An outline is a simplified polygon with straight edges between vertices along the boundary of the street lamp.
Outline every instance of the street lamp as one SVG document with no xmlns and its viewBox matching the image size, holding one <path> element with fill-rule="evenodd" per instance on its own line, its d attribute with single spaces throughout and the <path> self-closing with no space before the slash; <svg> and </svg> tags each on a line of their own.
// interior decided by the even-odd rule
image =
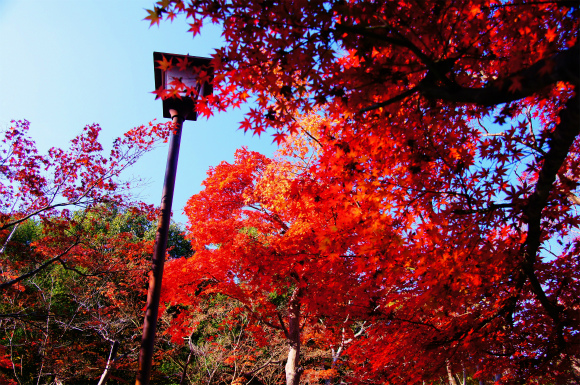
<svg viewBox="0 0 580 385">
<path fill-rule="evenodd" d="M 152 260 L 153 264 L 152 271 L 149 276 L 149 284 L 141 347 L 139 357 L 139 367 L 136 381 L 136 385 L 149 385 L 152 363 L 153 351 L 157 322 L 163 271 L 164 266 L 176 174 L 183 121 L 197 119 L 196 103 L 198 96 L 209 96 L 212 92 L 211 81 L 213 72 L 208 58 L 154 52 L 156 94 L 163 100 L 163 116 L 172 119 L 174 124 L 170 140 L 162 197 Z"/>
</svg>

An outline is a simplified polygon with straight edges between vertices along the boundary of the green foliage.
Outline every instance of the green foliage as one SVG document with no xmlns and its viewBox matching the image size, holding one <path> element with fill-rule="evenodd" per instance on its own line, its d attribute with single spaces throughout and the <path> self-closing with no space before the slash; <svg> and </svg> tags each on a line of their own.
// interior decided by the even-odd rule
<svg viewBox="0 0 580 385">
<path fill-rule="evenodd" d="M 284 293 L 279 294 L 277 291 L 272 291 L 272 292 L 268 294 L 268 298 L 269 302 L 276 306 L 277 309 L 280 310 L 284 309 L 287 306 L 288 300 L 291 294 L 294 289 L 295 288 L 291 287 Z"/>
<path fill-rule="evenodd" d="M 15 262 L 19 261 L 24 262 L 33 258 L 35 251 L 34 241 L 38 240 L 41 235 L 43 230 L 42 225 L 38 222 L 30 219 L 12 228 L 6 240 L 2 240 L 5 244 L 0 246 L 0 247 L 5 246 L 4 253 L 0 253 L 0 259 L 9 259 Z M 8 242 L 8 237 L 10 238 Z"/>
<path fill-rule="evenodd" d="M 172 223 L 170 226 L 168 236 L 168 253 L 170 258 L 191 257 L 194 253 L 190 242 L 185 238 L 183 230 L 180 225 L 176 223 Z"/>
</svg>

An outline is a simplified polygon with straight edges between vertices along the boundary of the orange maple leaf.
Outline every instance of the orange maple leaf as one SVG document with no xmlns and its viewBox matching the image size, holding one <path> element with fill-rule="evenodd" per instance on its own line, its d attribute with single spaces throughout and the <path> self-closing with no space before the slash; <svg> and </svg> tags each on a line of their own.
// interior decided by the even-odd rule
<svg viewBox="0 0 580 385">
<path fill-rule="evenodd" d="M 143 20 L 150 20 L 150 26 L 154 25 L 155 24 L 159 25 L 161 18 L 162 12 L 163 12 L 161 8 L 156 7 L 152 10 L 146 10 L 149 15 Z"/>
<path fill-rule="evenodd" d="M 173 88 L 169 90 L 168 95 L 169 98 L 173 98 L 182 99 L 181 91 L 180 90 L 176 88 Z"/>
<path fill-rule="evenodd" d="M 555 28 L 550 28 L 545 35 L 549 42 L 550 42 L 554 41 L 557 37 L 558 36 L 556 32 L 556 28 L 554 27 Z"/>
<path fill-rule="evenodd" d="M 172 59 L 168 60 L 167 60 L 164 55 L 162 60 L 157 60 L 157 64 L 158 62 L 159 64 L 157 68 L 161 69 L 162 71 L 166 71 L 172 67 Z"/>
<path fill-rule="evenodd" d="M 480 6 L 476 5 L 475 5 L 471 7 L 469 11 L 469 20 L 471 20 L 476 17 L 481 13 L 481 9 Z"/>
</svg>

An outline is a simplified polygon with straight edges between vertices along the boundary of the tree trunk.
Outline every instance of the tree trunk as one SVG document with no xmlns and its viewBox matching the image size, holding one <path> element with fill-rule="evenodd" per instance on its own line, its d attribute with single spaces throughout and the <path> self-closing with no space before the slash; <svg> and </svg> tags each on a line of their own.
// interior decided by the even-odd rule
<svg viewBox="0 0 580 385">
<path fill-rule="evenodd" d="M 289 321 L 287 333 L 289 348 L 288 356 L 285 368 L 286 380 L 286 385 L 299 385 L 302 370 L 299 366 L 300 352 L 300 318 L 299 320 L 300 312 L 300 291 L 297 287 L 292 294 L 288 307 L 289 313 Z"/>
<path fill-rule="evenodd" d="M 182 374 L 180 380 L 179 385 L 183 385 L 187 376 L 187 369 L 192 357 L 193 353 L 191 351 L 188 356 L 187 360 L 183 368 Z"/>
<path fill-rule="evenodd" d="M 108 360 L 106 366 L 98 383 L 98 385 L 104 385 L 108 379 L 108 378 L 113 367 L 113 363 L 116 357 L 119 345 L 119 341 L 114 341 L 112 345 Z"/>
<path fill-rule="evenodd" d="M 447 364 L 446 366 L 448 377 L 449 385 L 459 385 L 457 380 L 454 375 L 452 371 L 451 365 L 449 360 L 447 360 Z"/>
</svg>

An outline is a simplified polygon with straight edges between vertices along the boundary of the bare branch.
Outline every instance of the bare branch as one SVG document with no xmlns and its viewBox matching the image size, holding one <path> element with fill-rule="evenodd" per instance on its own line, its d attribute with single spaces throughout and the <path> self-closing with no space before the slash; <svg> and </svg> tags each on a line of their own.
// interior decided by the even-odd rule
<svg viewBox="0 0 580 385">
<path fill-rule="evenodd" d="M 64 255 L 68 254 L 72 248 L 79 244 L 78 240 L 72 244 L 61 253 L 53 258 L 46 261 L 35 269 L 12 280 L 4 283 L 0 284 L 0 290 L 4 289 L 17 283 L 23 280 L 31 277 L 43 270 L 55 262 L 60 260 Z"/>
<path fill-rule="evenodd" d="M 483 213 L 487 213 L 502 208 L 506 208 L 513 207 L 513 203 L 504 203 L 500 204 L 493 204 L 487 207 L 479 209 L 458 209 L 453 211 L 454 214 L 458 214 L 462 215 L 466 214 Z"/>
</svg>

